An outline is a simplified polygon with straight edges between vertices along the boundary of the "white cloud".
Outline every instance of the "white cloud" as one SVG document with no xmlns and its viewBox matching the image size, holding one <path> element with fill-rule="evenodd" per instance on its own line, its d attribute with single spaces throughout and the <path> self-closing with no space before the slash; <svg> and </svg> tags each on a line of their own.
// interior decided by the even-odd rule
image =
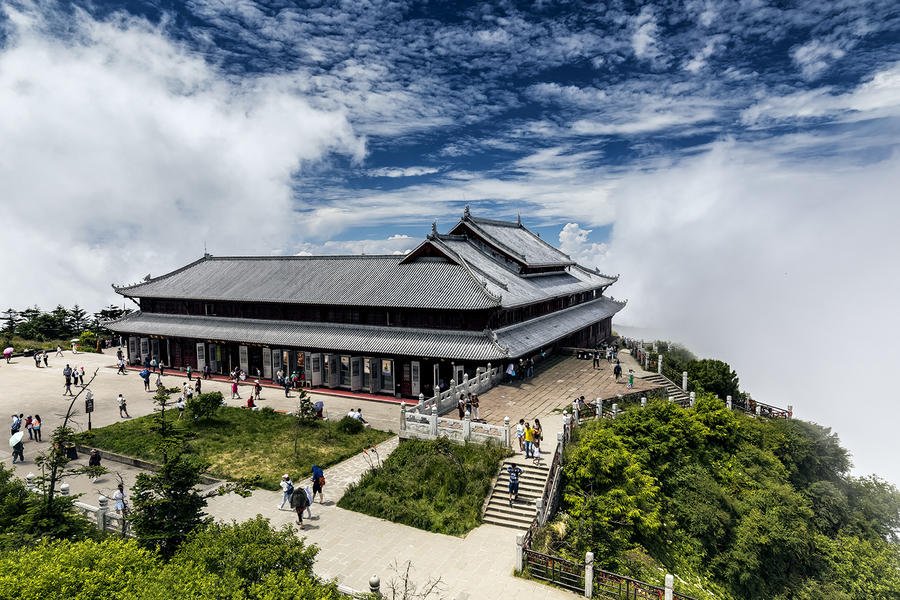
<svg viewBox="0 0 900 600">
<path fill-rule="evenodd" d="M 559 234 L 560 250 L 568 255 L 574 260 L 586 266 L 595 265 L 599 265 L 604 257 L 608 246 L 607 244 L 588 243 L 588 236 L 593 230 L 582 230 L 577 223 L 567 223 Z"/>
<path fill-rule="evenodd" d="M 200 257 L 205 243 L 212 254 L 271 253 L 291 237 L 295 204 L 293 176 L 302 165 L 339 151 L 359 160 L 365 151 L 342 112 L 316 110 L 294 92 L 295 81 L 291 74 L 233 80 L 166 36 L 164 30 L 137 19 L 118 17 L 100 23 L 78 9 L 67 20 L 66 40 L 54 36 L 56 14 L 18 11 L 6 6 L 8 39 L 0 54 L 0 104 L 5 112 L 0 124 L 0 181 L 4 182 L 0 215 L 6 231 L 5 243 L 19 252 L 22 260 L 7 262 L 7 277 L 18 284 L 4 294 L 6 303 L 21 308 L 35 301 L 66 304 L 73 298 L 84 306 L 99 306 L 116 299 L 108 285 L 135 281 L 150 269 L 156 275 L 184 264 L 186 257 Z"/>
<path fill-rule="evenodd" d="M 440 169 L 429 167 L 419 167 L 391 168 L 386 167 L 378 169 L 371 169 L 366 173 L 372 177 L 387 177 L 392 178 L 418 176 L 437 173 Z"/>
<path fill-rule="evenodd" d="M 651 6 L 644 6 L 639 14 L 632 20 L 633 31 L 631 39 L 632 47 L 634 53 L 637 58 L 643 60 L 656 61 L 660 59 L 662 55 L 659 38 L 660 33 L 654 12 Z"/>
<path fill-rule="evenodd" d="M 799 67 L 804 78 L 809 79 L 815 79 L 825 71 L 830 66 L 832 62 L 843 58 L 846 52 L 835 43 L 829 43 L 818 40 L 813 40 L 792 50 L 791 54 L 794 62 Z"/>
</svg>

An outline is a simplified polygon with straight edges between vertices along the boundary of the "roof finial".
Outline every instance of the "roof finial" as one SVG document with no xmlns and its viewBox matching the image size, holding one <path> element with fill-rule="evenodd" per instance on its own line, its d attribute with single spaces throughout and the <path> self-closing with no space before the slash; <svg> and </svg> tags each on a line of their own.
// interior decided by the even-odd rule
<svg viewBox="0 0 900 600">
<path fill-rule="evenodd" d="M 463 218 L 466 219 L 470 218 L 470 211 L 469 206 L 470 205 L 466 204 L 464 210 Z"/>
<path fill-rule="evenodd" d="M 436 225 L 436 221 L 433 221 L 431 229 L 431 233 L 429 237 L 433 238 L 437 236 L 438 234 Z"/>
<path fill-rule="evenodd" d="M 521 218 L 521 214 L 517 215 L 517 223 L 520 227 L 522 225 Z"/>
</svg>

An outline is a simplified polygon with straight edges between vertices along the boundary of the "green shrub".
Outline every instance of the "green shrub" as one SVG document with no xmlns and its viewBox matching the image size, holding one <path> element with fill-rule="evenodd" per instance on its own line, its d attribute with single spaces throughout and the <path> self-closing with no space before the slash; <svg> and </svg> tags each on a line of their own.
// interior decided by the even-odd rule
<svg viewBox="0 0 900 600">
<path fill-rule="evenodd" d="M 339 432 L 350 435 L 361 433 L 365 428 L 363 423 L 359 420 L 346 415 L 338 422 L 337 427 Z"/>
<path fill-rule="evenodd" d="M 212 392 L 199 395 L 187 401 L 187 407 L 191 414 L 196 418 L 200 418 L 207 419 L 213 417 L 222 405 L 223 397 L 220 392 Z"/>
</svg>

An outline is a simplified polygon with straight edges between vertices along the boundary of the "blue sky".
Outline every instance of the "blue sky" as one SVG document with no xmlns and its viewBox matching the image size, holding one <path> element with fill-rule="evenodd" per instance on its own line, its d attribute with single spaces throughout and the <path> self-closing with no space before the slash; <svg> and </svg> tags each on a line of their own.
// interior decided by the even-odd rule
<svg viewBox="0 0 900 600">
<path fill-rule="evenodd" d="M 737 368 L 745 388 L 772 404 L 793 404 L 800 416 L 836 427 L 856 458 L 857 469 L 900 481 L 888 447 L 900 410 L 891 357 L 900 327 L 892 299 L 900 290 L 892 267 L 900 255 L 897 236 L 900 114 L 900 6 L 895 2 L 791 2 L 701 0 L 639 3 L 281 2 L 0 2 L 0 214 L 14 259 L 4 263 L 13 285 L 0 298 L 11 307 L 80 303 L 94 310 L 117 299 L 108 286 L 164 273 L 199 258 L 205 245 L 212 254 L 393 253 L 413 248 L 434 222 L 445 232 L 470 204 L 475 215 L 522 221 L 586 265 L 621 276 L 612 295 L 630 300 L 618 323 L 684 342 L 701 355 L 723 358 Z M 847 416 L 847 402 L 866 410 Z"/>
</svg>

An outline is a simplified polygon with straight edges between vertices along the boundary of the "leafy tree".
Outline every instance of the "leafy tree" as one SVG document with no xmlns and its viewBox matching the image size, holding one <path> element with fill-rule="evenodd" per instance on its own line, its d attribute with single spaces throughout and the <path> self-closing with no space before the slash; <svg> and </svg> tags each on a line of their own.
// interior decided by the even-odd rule
<svg viewBox="0 0 900 600">
<path fill-rule="evenodd" d="M 86 329 L 88 324 L 87 317 L 87 312 L 84 310 L 76 303 L 71 310 L 67 311 L 67 317 L 65 323 L 68 330 L 74 335 L 79 335 Z"/>
<path fill-rule="evenodd" d="M 110 320 L 118 319 L 132 312 L 132 310 L 120 308 L 114 305 L 110 305 L 97 312 L 93 313 L 91 323 L 91 329 L 99 333 L 112 333 L 102 326 L 102 322 Z"/>
<path fill-rule="evenodd" d="M 3 317 L 3 326 L 2 333 L 7 345 L 10 339 L 16 334 L 16 327 L 21 320 L 17 311 L 11 308 L 9 308 L 2 313 Z"/>
<path fill-rule="evenodd" d="M 735 371 L 731 370 L 728 364 L 722 361 L 714 359 L 690 360 L 684 367 L 688 372 L 689 386 L 692 391 L 700 392 L 704 391 L 716 395 L 723 400 L 729 395 L 736 399 L 740 396 L 739 379 Z"/>
<path fill-rule="evenodd" d="M 571 550 L 578 556 L 589 550 L 598 552 L 600 563 L 611 561 L 623 550 L 640 537 L 648 537 L 660 527 L 660 510 L 654 478 L 644 469 L 636 457 L 613 431 L 603 426 L 587 425 L 579 435 L 579 440 L 568 452 L 563 471 L 566 485 L 563 495 L 567 511 L 575 524 Z"/>
</svg>

